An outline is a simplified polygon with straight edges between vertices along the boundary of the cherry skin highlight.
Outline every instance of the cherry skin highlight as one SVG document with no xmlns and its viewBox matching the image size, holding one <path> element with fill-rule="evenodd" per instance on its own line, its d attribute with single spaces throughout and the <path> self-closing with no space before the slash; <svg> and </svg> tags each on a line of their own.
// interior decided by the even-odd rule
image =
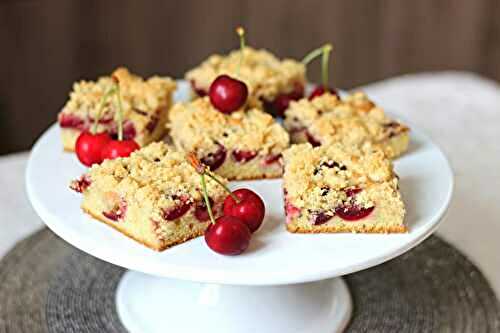
<svg viewBox="0 0 500 333">
<path fill-rule="evenodd" d="M 213 250 L 214 252 L 225 255 L 238 255 L 244 252 L 248 248 L 251 237 L 251 233 L 246 224 L 238 218 L 231 216 L 222 216 L 217 219 L 214 224 L 209 225 L 205 232 L 205 240 L 209 248 Z"/>
<path fill-rule="evenodd" d="M 108 144 L 103 147 L 101 154 L 102 160 L 109 159 L 114 159 L 120 157 L 126 157 L 130 156 L 130 154 L 136 150 L 140 149 L 139 145 L 133 140 L 111 140 Z"/>
<path fill-rule="evenodd" d="M 104 147 L 111 141 L 111 137 L 106 133 L 92 134 L 85 131 L 80 134 L 76 141 L 75 146 L 75 151 L 78 158 L 80 162 L 86 166 L 90 166 L 95 163 L 100 164 L 103 160 L 101 154 Z"/>
<path fill-rule="evenodd" d="M 234 112 L 244 105 L 248 96 L 248 89 L 245 83 L 239 80 L 232 78 L 227 75 L 219 75 L 212 83 L 209 89 L 209 93 L 208 94 L 211 102 L 214 107 L 221 112 L 227 114 Z"/>
<path fill-rule="evenodd" d="M 262 224 L 265 214 L 265 205 L 261 198 L 254 192 L 248 189 L 238 189 L 232 193 L 240 200 L 237 203 L 231 195 L 227 196 L 224 202 L 224 215 L 228 216 L 232 216 L 237 218 L 244 222 L 252 233 L 256 231 Z"/>
</svg>

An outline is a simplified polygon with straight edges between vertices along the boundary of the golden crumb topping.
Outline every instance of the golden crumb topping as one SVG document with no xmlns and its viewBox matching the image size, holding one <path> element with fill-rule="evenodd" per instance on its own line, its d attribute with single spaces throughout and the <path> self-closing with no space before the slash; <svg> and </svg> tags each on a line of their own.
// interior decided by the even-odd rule
<svg viewBox="0 0 500 333">
<path fill-rule="evenodd" d="M 393 171 L 392 163 L 380 148 L 369 144 L 365 144 L 359 147 L 342 145 L 337 143 L 313 148 L 309 143 L 305 144 L 294 145 L 283 153 L 285 165 L 284 180 L 284 187 L 287 192 L 286 196 L 288 201 L 298 208 L 318 209 L 319 210 L 337 206 L 346 200 L 350 189 L 363 189 L 372 188 L 376 185 L 384 184 L 384 187 L 376 186 L 376 188 L 388 188 L 396 192 L 398 180 Z M 371 206 L 373 197 L 371 191 L 361 191 L 356 197 L 357 203 L 367 207 Z"/>
<path fill-rule="evenodd" d="M 237 50 L 233 51 L 227 55 L 212 55 L 200 65 L 186 73 L 186 79 L 192 81 L 197 87 L 207 91 L 214 79 L 219 75 L 226 74 L 236 78 L 246 83 L 249 89 L 249 95 L 255 99 L 263 98 L 269 100 L 274 99 L 278 94 L 292 91 L 295 83 L 305 84 L 305 76 L 306 70 L 304 65 L 292 59 L 286 59 L 280 60 L 266 50 L 257 50 L 250 47 L 245 47 L 242 59 L 242 50 Z"/>
<path fill-rule="evenodd" d="M 286 131 L 268 114 L 258 109 L 240 110 L 227 115 L 216 110 L 211 104 L 208 97 L 203 97 L 187 103 L 179 103 L 173 106 L 169 114 L 170 120 L 170 134 L 177 147 L 186 151 L 205 152 L 211 152 L 218 143 L 228 149 L 259 152 L 259 154 L 277 154 L 289 146 L 289 137 Z"/>
<path fill-rule="evenodd" d="M 341 100 L 330 94 L 324 94 L 310 101 L 306 99 L 290 103 L 290 107 L 285 112 L 285 127 L 290 131 L 305 129 L 315 138 L 323 143 L 340 142 L 348 145 L 359 144 L 366 142 L 379 143 L 401 133 L 407 132 L 409 128 L 386 116 L 383 110 L 370 101 L 364 93 L 358 92 L 346 97 Z"/>
<path fill-rule="evenodd" d="M 90 184 L 87 190 L 92 191 L 93 187 L 107 190 L 112 189 L 122 196 L 134 196 L 136 200 L 155 202 L 161 207 L 170 207 L 183 200 L 202 200 L 202 194 L 200 182 L 200 175 L 196 173 L 191 164 L 187 161 L 184 153 L 176 151 L 163 142 L 155 142 L 133 153 L 130 157 L 104 161 L 101 165 L 94 164 L 84 177 Z M 224 189 L 214 181 L 206 177 L 208 194 L 213 198 L 224 196 Z M 226 182 L 222 177 L 222 182 Z"/>
<path fill-rule="evenodd" d="M 112 76 L 116 76 L 119 81 L 124 114 L 124 118 L 127 119 L 137 116 L 152 115 L 159 109 L 169 105 L 172 92 L 176 89 L 176 84 L 172 79 L 165 77 L 153 76 L 146 80 L 129 72 L 128 69 L 121 67 L 114 71 L 111 76 L 107 76 L 100 77 L 97 81 L 87 81 L 83 80 L 75 83 L 69 99 L 63 109 L 62 113 L 69 113 L 81 116 L 94 118 L 97 114 L 103 97 L 113 86 Z M 116 97 L 109 99 L 103 110 L 103 118 L 110 118 L 114 115 L 117 108 Z"/>
</svg>

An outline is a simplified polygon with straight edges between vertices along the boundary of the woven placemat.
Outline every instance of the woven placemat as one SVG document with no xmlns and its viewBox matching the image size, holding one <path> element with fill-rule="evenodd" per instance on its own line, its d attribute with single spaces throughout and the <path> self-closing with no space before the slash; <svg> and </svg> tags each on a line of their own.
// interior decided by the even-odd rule
<svg viewBox="0 0 500 333">
<path fill-rule="evenodd" d="M 431 237 L 412 251 L 389 262 L 371 269 L 346 276 L 354 301 L 354 314 L 347 332 L 500 332 L 500 306 L 492 290 L 478 269 L 455 249 L 437 237 Z M 123 269 L 94 258 L 70 246 L 45 229 L 19 243 L 0 263 L 0 332 L 59 332 L 126 332 L 119 321 L 114 304 L 115 291 Z"/>
</svg>

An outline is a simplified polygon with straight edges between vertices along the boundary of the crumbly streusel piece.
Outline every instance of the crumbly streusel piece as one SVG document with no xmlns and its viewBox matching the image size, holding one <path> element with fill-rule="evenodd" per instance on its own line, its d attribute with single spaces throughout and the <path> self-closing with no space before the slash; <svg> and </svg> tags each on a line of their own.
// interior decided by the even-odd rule
<svg viewBox="0 0 500 333">
<path fill-rule="evenodd" d="M 109 225 L 131 238 L 153 249 L 160 251 L 203 234 L 209 222 L 209 216 L 203 200 L 200 182 L 200 177 L 186 159 L 183 153 L 174 151 L 162 142 L 156 142 L 133 153 L 130 157 L 104 161 L 101 165 L 95 165 L 82 177 L 71 184 L 71 188 L 84 194 L 82 209 L 91 216 Z M 207 178 L 207 186 L 208 194 L 213 203 L 212 207 L 215 215 L 220 215 L 225 193 L 224 189 L 211 179 Z"/>
<path fill-rule="evenodd" d="M 175 82 L 169 78 L 154 76 L 146 80 L 132 74 L 125 68 L 118 68 L 112 74 L 119 78 L 124 115 L 124 139 L 134 139 L 139 145 L 143 146 L 153 141 L 161 139 L 165 133 L 165 124 L 172 99 L 172 94 L 176 87 Z M 75 143 L 81 131 L 88 130 L 93 126 L 94 120 L 98 114 L 103 95 L 107 93 L 113 85 L 111 76 L 100 77 L 97 81 L 81 81 L 75 83 L 69 99 L 58 116 L 58 121 L 61 128 L 61 132 L 64 149 L 70 151 L 74 150 Z M 96 131 L 101 132 L 108 131 L 112 136 L 117 134 L 117 125 L 115 121 L 115 113 L 117 109 L 116 97 L 112 96 L 104 108 Z"/>
<path fill-rule="evenodd" d="M 387 117 L 382 109 L 376 106 L 362 93 L 355 93 L 340 100 L 336 95 L 324 94 L 311 100 L 303 99 L 297 102 L 292 102 L 285 112 L 285 127 L 289 132 L 293 143 L 309 142 L 315 146 L 322 144 L 329 144 L 333 142 L 339 142 L 349 145 L 357 145 L 368 142 L 380 144 L 389 157 L 394 158 L 400 155 L 407 150 L 409 142 L 409 128 Z"/>
<path fill-rule="evenodd" d="M 215 172 L 229 179 L 242 179 L 275 178 L 282 175 L 281 152 L 289 146 L 289 138 L 287 132 L 268 114 L 258 109 L 240 110 L 227 115 L 216 110 L 211 104 L 207 96 L 188 103 L 180 103 L 173 106 L 169 114 L 169 120 L 170 134 L 176 147 L 187 152 L 195 152 L 197 156 Z"/>
<path fill-rule="evenodd" d="M 338 143 L 314 148 L 307 143 L 293 146 L 284 152 L 285 171 L 283 184 L 285 195 L 285 210 L 287 218 L 286 226 L 289 232 L 308 233 L 362 232 L 376 233 L 405 232 L 407 229 L 403 222 L 405 210 L 398 188 L 398 178 L 393 171 L 392 163 L 381 149 L 366 143 L 360 147 L 349 147 Z"/>
<path fill-rule="evenodd" d="M 202 97 L 206 95 L 213 80 L 219 75 L 226 74 L 241 80 L 246 83 L 249 89 L 249 102 L 250 106 L 261 106 L 262 103 L 269 108 L 273 108 L 276 100 L 280 96 L 288 96 L 292 99 L 297 99 L 302 97 L 304 88 L 306 81 L 306 73 L 305 66 L 299 62 L 291 59 L 279 59 L 269 52 L 265 50 L 257 50 L 246 46 L 243 52 L 243 61 L 241 62 L 242 50 L 237 50 L 233 51 L 227 55 L 212 55 L 197 67 L 187 72 L 185 78 L 190 81 L 195 92 Z"/>
</svg>

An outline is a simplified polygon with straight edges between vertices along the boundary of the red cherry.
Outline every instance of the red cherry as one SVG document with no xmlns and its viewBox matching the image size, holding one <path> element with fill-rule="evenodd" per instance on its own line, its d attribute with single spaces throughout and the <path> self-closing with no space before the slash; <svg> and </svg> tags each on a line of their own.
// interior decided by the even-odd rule
<svg viewBox="0 0 500 333">
<path fill-rule="evenodd" d="M 128 157 L 134 151 L 140 149 L 139 145 L 133 140 L 111 140 L 104 146 L 102 150 L 101 155 L 102 160 L 109 159 L 114 159 L 120 157 Z"/>
<path fill-rule="evenodd" d="M 304 88 L 302 84 L 296 83 L 293 90 L 289 93 L 283 94 L 278 95 L 274 100 L 275 101 L 265 103 L 266 110 L 276 116 L 283 117 L 285 111 L 288 107 L 291 101 L 295 101 L 301 99 L 304 94 Z"/>
<path fill-rule="evenodd" d="M 61 113 L 59 116 L 59 124 L 61 128 L 72 128 L 83 129 L 85 125 L 85 121 L 81 118 L 77 116 L 75 116 L 71 114 L 65 114 Z"/>
<path fill-rule="evenodd" d="M 248 248 L 251 237 L 251 233 L 246 224 L 238 218 L 231 216 L 224 216 L 217 218 L 215 224 L 210 224 L 205 232 L 205 240 L 209 248 L 220 254 L 227 255 L 238 255 L 244 252 Z"/>
<path fill-rule="evenodd" d="M 248 95 L 248 89 L 245 83 L 226 75 L 219 75 L 212 83 L 209 89 L 209 97 L 213 106 L 221 112 L 228 114 L 233 112 L 242 107 L 246 102 Z"/>
<path fill-rule="evenodd" d="M 102 158 L 101 153 L 104 147 L 111 141 L 111 137 L 106 133 L 92 134 L 88 132 L 82 132 L 79 136 L 76 141 L 75 148 L 76 154 L 80 162 L 86 166 L 90 166 L 95 163 L 101 163 L 103 159 Z"/>
<path fill-rule="evenodd" d="M 224 202 L 224 215 L 238 218 L 246 224 L 252 233 L 256 231 L 261 225 L 265 215 L 265 206 L 261 198 L 254 192 L 248 189 L 238 189 L 232 193 L 240 200 L 236 202 L 231 195 L 227 196 Z"/>
<path fill-rule="evenodd" d="M 256 157 L 258 152 L 254 151 L 236 150 L 232 152 L 232 156 L 235 161 L 238 162 L 244 163 L 249 161 Z"/>
<path fill-rule="evenodd" d="M 329 221 L 333 216 L 333 214 L 328 214 L 324 212 L 318 212 L 320 213 L 315 213 L 311 215 L 311 221 L 313 225 L 321 225 Z"/>
<path fill-rule="evenodd" d="M 308 141 L 313 147 L 316 147 L 321 145 L 321 142 L 319 141 L 307 131 L 305 131 L 305 134 Z"/>
<path fill-rule="evenodd" d="M 182 202 L 181 204 L 176 206 L 169 210 L 163 210 L 163 218 L 168 221 L 172 221 L 182 217 L 182 216 L 186 214 L 189 210 L 191 206 L 191 202 Z"/>
<path fill-rule="evenodd" d="M 336 215 L 337 215 L 344 220 L 349 221 L 354 221 L 359 220 L 366 217 L 371 214 L 375 207 L 371 207 L 365 208 L 358 206 L 360 205 L 352 204 L 344 204 L 344 205 L 337 207 L 335 210 Z"/>
<path fill-rule="evenodd" d="M 200 159 L 201 162 L 209 167 L 211 171 L 214 171 L 218 169 L 224 162 L 226 158 L 227 152 L 224 146 L 217 144 L 217 146 L 218 146 L 216 151 L 212 153 L 210 153 Z"/>
<path fill-rule="evenodd" d="M 203 199 L 202 201 L 195 206 L 195 209 L 194 214 L 198 221 L 203 222 L 207 222 L 210 218 L 207 207 Z M 209 197 L 209 201 L 212 208 L 213 210 L 213 200 Z"/>
<path fill-rule="evenodd" d="M 326 93 L 327 92 L 333 95 L 338 96 L 338 94 L 336 90 L 332 88 L 325 89 L 325 87 L 321 85 L 322 86 L 316 86 L 312 92 L 311 93 L 308 99 L 311 100 Z"/>
</svg>

